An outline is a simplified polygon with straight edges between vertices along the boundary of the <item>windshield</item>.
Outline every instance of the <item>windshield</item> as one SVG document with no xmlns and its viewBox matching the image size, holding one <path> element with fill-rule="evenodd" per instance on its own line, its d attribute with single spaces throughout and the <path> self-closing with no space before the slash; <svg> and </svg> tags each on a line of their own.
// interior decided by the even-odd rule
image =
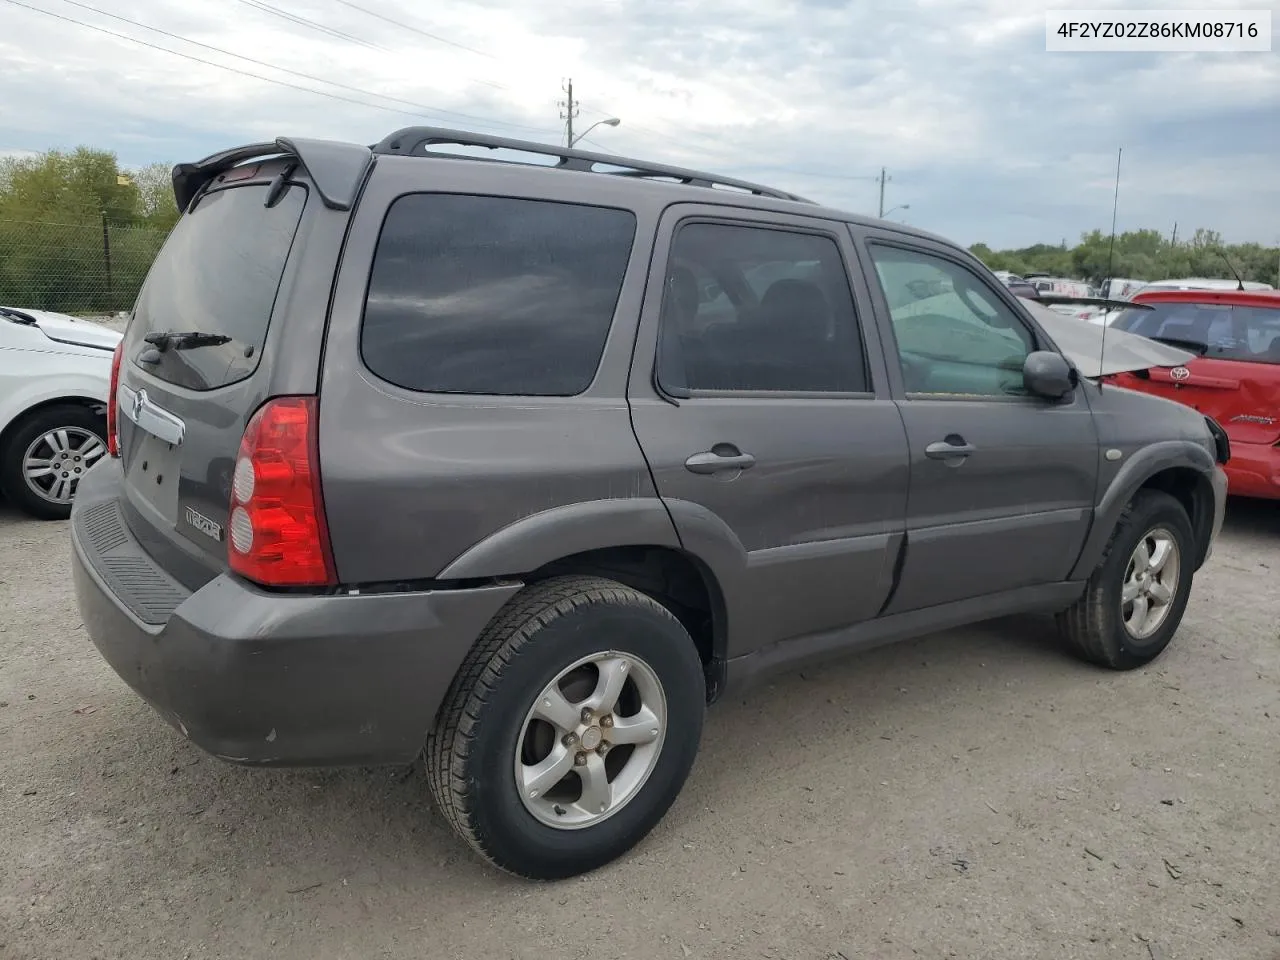
<svg viewBox="0 0 1280 960">
<path fill-rule="evenodd" d="M 1114 321 L 1115 328 L 1192 350 L 1208 358 L 1275 364 L 1280 363 L 1280 307 L 1244 306 L 1216 303 L 1169 302 L 1152 304 L 1153 310 L 1125 309 Z"/>
<path fill-rule="evenodd" d="M 303 185 L 293 185 L 275 205 L 266 207 L 268 185 L 258 184 L 219 190 L 201 198 L 194 210 L 183 216 L 166 242 L 139 295 L 129 333 L 128 355 L 148 372 L 171 383 L 200 391 L 232 384 L 252 374 L 257 367 L 280 281 L 308 193 Z M 166 341 L 162 333 L 181 335 Z"/>
</svg>

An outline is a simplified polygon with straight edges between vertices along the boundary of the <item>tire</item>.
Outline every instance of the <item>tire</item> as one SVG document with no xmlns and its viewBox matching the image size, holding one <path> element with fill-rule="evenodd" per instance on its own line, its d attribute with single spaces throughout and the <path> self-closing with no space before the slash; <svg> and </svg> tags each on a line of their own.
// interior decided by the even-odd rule
<svg viewBox="0 0 1280 960">
<path fill-rule="evenodd" d="M 1189 597 L 1193 578 L 1194 533 L 1185 509 L 1174 497 L 1160 491 L 1140 490 L 1121 515 L 1104 555 L 1088 581 L 1085 592 L 1072 607 L 1056 616 L 1060 633 L 1077 654 L 1089 662 L 1115 670 L 1129 670 L 1145 665 L 1159 656 L 1169 644 L 1181 623 Z M 1151 549 L 1156 539 L 1174 544 L 1154 579 L 1168 590 L 1169 600 L 1158 607 L 1165 612 L 1159 622 L 1148 620 L 1152 632 L 1134 631 L 1126 620 L 1126 610 L 1131 617 L 1137 611 L 1124 601 L 1125 586 L 1137 580 L 1137 552 L 1143 543 L 1154 560 L 1162 548 Z M 1156 598 L 1147 600 L 1149 609 L 1157 609 Z M 1147 593 L 1138 585 L 1133 588 L 1143 597 Z M 1171 583 L 1169 566 L 1176 563 Z"/>
<path fill-rule="evenodd" d="M 677 618 L 651 597 L 615 582 L 594 577 L 566 576 L 538 583 L 517 594 L 486 629 L 454 678 L 424 752 L 428 780 L 436 803 L 453 828 L 485 859 L 507 872 L 533 880 L 560 880 L 604 866 L 633 847 L 662 819 L 685 783 L 698 749 L 706 706 L 705 678 L 694 643 Z M 582 736 L 571 746 L 565 743 L 562 730 L 530 715 L 559 676 L 581 660 L 599 656 L 612 675 L 625 676 L 617 709 L 577 729 Z M 590 761 L 589 773 L 614 763 L 610 793 L 630 795 L 601 817 L 581 809 L 588 797 L 571 798 L 583 781 L 575 764 L 556 787 L 547 782 L 543 796 L 524 797 L 530 780 L 518 781 L 541 757 L 538 739 L 564 762 Z M 574 683 L 598 696 L 604 672 L 591 663 L 572 671 L 563 690 L 572 720 L 586 701 L 575 696 Z M 646 743 L 614 746 L 601 756 L 596 738 L 652 736 Z M 661 715 L 665 724 L 635 723 L 636 718 Z M 651 714 L 630 710 L 638 701 L 651 708 Z M 556 790 L 568 791 L 568 799 L 556 798 Z"/>
<path fill-rule="evenodd" d="M 0 487 L 12 504 L 33 517 L 46 520 L 66 520 L 70 515 L 74 492 L 83 473 L 106 453 L 106 419 L 84 405 L 64 403 L 39 408 L 20 419 L 0 450 Z M 66 471 L 58 471 L 29 482 L 24 471 L 24 462 L 29 455 L 67 467 Z M 61 430 L 66 439 L 66 458 L 62 461 L 63 451 L 41 439 L 52 436 L 60 447 L 63 443 L 56 435 Z M 79 460 L 74 457 L 97 450 L 96 455 Z M 50 488 L 43 494 L 35 488 L 50 482 Z M 68 490 L 63 498 L 56 495 Z"/>
</svg>

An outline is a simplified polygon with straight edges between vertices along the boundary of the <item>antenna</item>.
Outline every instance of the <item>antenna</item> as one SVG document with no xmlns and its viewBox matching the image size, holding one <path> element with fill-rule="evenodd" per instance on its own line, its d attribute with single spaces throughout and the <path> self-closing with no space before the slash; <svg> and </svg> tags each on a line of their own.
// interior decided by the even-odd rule
<svg viewBox="0 0 1280 960">
<path fill-rule="evenodd" d="M 1106 275 L 1109 280 L 1113 275 L 1113 262 L 1118 204 L 1118 197 L 1122 148 L 1118 148 L 1115 184 L 1113 200 L 1113 213 Z M 1101 390 L 1103 381 L 1102 373 L 1105 369 L 1105 345 L 1106 335 L 1109 323 L 1105 312 L 1103 318 L 1103 328 L 1101 337 L 1099 369 L 1100 374 L 1098 384 Z"/>
<path fill-rule="evenodd" d="M 1238 285 L 1238 290 L 1242 292 L 1246 290 L 1240 275 L 1221 247 L 1218 247 L 1214 249 L 1222 258 L 1237 281 Z"/>
</svg>

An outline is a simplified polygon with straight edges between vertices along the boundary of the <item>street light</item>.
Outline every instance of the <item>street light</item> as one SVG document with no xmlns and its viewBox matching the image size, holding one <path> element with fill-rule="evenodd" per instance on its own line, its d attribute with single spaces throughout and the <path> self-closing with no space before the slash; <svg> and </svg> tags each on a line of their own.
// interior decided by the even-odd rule
<svg viewBox="0 0 1280 960">
<path fill-rule="evenodd" d="M 898 210 L 910 210 L 910 204 L 904 204 L 902 205 L 896 206 L 887 211 L 883 214 L 882 219 L 887 219 L 890 214 Z"/>
<path fill-rule="evenodd" d="M 615 117 L 595 122 L 581 133 L 571 139 L 569 146 L 571 148 L 588 135 L 596 126 L 605 125 L 615 127 L 620 126 L 621 120 Z"/>
</svg>

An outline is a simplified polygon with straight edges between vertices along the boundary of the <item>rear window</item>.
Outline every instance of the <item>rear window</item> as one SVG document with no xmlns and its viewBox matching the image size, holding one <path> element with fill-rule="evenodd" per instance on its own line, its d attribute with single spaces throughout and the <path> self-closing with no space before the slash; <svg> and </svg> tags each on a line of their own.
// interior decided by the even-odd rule
<svg viewBox="0 0 1280 960">
<path fill-rule="evenodd" d="M 361 335 L 361 350 L 365 364 L 376 376 L 416 392 L 567 397 L 583 392 L 593 380 L 612 321 L 635 234 L 635 217 L 628 211 L 549 201 L 443 194 L 411 194 L 397 199 L 387 214 L 375 254 Z"/>
<path fill-rule="evenodd" d="M 1125 309 L 1112 324 L 1118 329 L 1191 350 L 1210 358 L 1275 364 L 1280 362 L 1280 307 L 1241 306 L 1217 303 L 1168 302 L 1152 304 L 1153 310 Z"/>
<path fill-rule="evenodd" d="M 222 189 L 202 197 L 193 211 L 183 217 L 167 240 L 139 294 L 129 332 L 129 354 L 141 368 L 166 381 L 195 390 L 215 389 L 244 379 L 256 371 L 285 265 L 308 196 L 305 186 L 293 184 L 274 206 L 266 208 L 267 184 Z M 159 333 L 202 335 L 177 340 L 157 354 L 142 338 Z M 138 362 L 149 355 L 155 362 Z"/>
</svg>

